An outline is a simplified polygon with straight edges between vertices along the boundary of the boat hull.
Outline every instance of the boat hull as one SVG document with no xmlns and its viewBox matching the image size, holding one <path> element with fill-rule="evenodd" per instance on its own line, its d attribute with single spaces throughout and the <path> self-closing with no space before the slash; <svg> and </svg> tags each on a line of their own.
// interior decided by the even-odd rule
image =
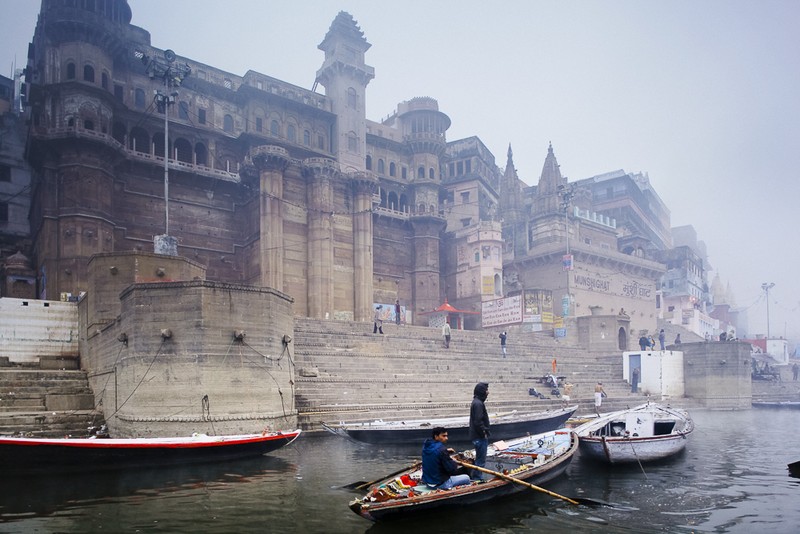
<svg viewBox="0 0 800 534">
<path fill-rule="evenodd" d="M 483 483 L 457 487 L 446 491 L 439 490 L 415 496 L 375 503 L 368 502 L 363 499 L 351 502 L 350 507 L 354 512 L 369 520 L 380 521 L 424 513 L 447 507 L 469 505 L 486 501 L 522 491 L 532 491 L 526 487 L 504 479 L 489 476 L 489 480 Z M 564 473 L 578 449 L 578 438 L 573 432 L 564 430 L 550 433 L 562 435 L 566 443 L 559 453 L 538 466 L 530 466 L 518 473 L 512 472 L 508 473 L 517 479 L 537 486 L 548 482 Z M 491 451 L 485 467 L 502 472 L 504 465 L 501 460 L 492 456 Z M 380 487 L 392 478 L 375 484 L 372 488 Z"/>
<path fill-rule="evenodd" d="M 577 427 L 575 431 L 579 437 L 582 458 L 593 459 L 613 464 L 653 461 L 669 457 L 676 454 L 685 448 L 688 436 L 694 429 L 693 421 L 686 412 L 650 402 L 636 407 L 602 415 Z"/>
<path fill-rule="evenodd" d="M 661 436 L 650 438 L 625 438 L 597 437 L 580 437 L 580 456 L 604 461 L 613 464 L 652 461 L 659 460 L 677 454 L 685 448 L 687 441 L 686 435 L 676 435 L 672 436 Z"/>
<path fill-rule="evenodd" d="M 327 430 L 361 442 L 377 444 L 421 443 L 431 436 L 432 427 L 441 426 L 447 428 L 450 443 L 469 443 L 469 421 L 467 416 L 462 418 L 432 419 L 421 421 L 404 421 L 376 424 L 368 423 L 356 424 L 324 425 Z M 562 428 L 578 407 L 573 406 L 564 409 L 528 414 L 517 414 L 491 418 L 491 440 L 511 439 L 520 436 L 538 434 Z"/>
<path fill-rule="evenodd" d="M 78 439 L 0 438 L 0 472 L 23 473 L 109 470 L 136 467 L 172 465 L 227 460 L 263 455 L 287 445 L 299 436 L 300 430 L 293 431 L 231 436 L 195 436 L 187 438 Z"/>
</svg>

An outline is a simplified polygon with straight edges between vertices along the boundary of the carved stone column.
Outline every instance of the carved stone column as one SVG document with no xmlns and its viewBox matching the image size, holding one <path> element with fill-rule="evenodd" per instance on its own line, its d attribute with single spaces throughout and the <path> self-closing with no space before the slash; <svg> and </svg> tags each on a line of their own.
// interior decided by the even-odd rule
<svg viewBox="0 0 800 534">
<path fill-rule="evenodd" d="M 353 184 L 354 201 L 353 206 L 353 260 L 355 293 L 354 298 L 354 317 L 356 321 L 371 321 L 373 314 L 372 310 L 373 298 L 373 268 L 374 264 L 373 245 L 373 221 L 372 217 L 373 205 L 373 194 L 377 185 L 377 181 L 371 173 L 354 173 L 351 177 Z"/>
<path fill-rule="evenodd" d="M 261 278 L 261 285 L 284 291 L 284 243 L 283 220 L 283 188 L 284 172 L 292 160 L 287 151 L 280 147 L 267 145 L 252 148 L 248 154 L 259 174 L 260 196 L 260 232 L 259 251 Z"/>
<path fill-rule="evenodd" d="M 308 276 L 307 290 L 308 306 L 308 316 L 317 319 L 333 318 L 334 307 L 334 279 L 333 272 L 334 256 L 333 252 L 334 248 L 333 221 L 334 203 L 333 181 L 339 174 L 338 165 L 334 160 L 326 158 L 308 158 L 303 161 L 303 173 L 307 180 L 308 230 L 308 264 L 307 268 Z"/>
</svg>

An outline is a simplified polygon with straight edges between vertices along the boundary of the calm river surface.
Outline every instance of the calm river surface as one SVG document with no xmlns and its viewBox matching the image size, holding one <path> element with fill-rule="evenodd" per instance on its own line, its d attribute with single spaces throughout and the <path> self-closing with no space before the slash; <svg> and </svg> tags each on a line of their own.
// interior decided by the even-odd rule
<svg viewBox="0 0 800 534">
<path fill-rule="evenodd" d="M 336 487 L 355 481 L 371 480 L 412 462 L 419 454 L 419 447 L 376 447 L 357 444 L 337 437 L 311 438 L 301 436 L 293 445 L 263 458 L 213 465 L 95 475 L 29 478 L 2 478 L 0 485 L 0 532 L 136 532 L 195 533 L 200 532 L 407 533 L 411 532 L 472 533 L 543 532 L 550 534 L 588 532 L 681 532 L 796 533 L 800 527 L 800 479 L 788 477 L 787 463 L 800 460 L 800 410 L 755 409 L 737 412 L 693 411 L 696 427 L 685 452 L 671 461 L 653 465 L 610 468 L 590 464 L 577 456 L 565 476 L 549 484 L 548 488 L 564 495 L 588 497 L 611 503 L 611 507 L 577 506 L 531 491 L 488 503 L 443 511 L 437 516 L 386 524 L 374 524 L 353 514 L 346 506 L 357 494 Z"/>
</svg>

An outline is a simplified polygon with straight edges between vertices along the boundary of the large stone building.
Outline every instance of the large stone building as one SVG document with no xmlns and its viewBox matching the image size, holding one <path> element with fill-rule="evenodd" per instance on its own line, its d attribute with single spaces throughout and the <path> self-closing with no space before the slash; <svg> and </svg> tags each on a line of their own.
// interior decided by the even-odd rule
<svg viewBox="0 0 800 534">
<path fill-rule="evenodd" d="M 510 147 L 504 172 L 478 137 L 448 141 L 445 135 L 452 122 L 432 97 L 409 98 L 382 122 L 366 119 L 367 85 L 376 74 L 365 58 L 370 44 L 351 15 L 339 12 L 318 48 L 325 54 L 311 91 L 251 70 L 241 76 L 153 47 L 147 30 L 131 25 L 131 10 L 126 0 L 96 2 L 45 0 L 29 52 L 27 75 L 31 129 L 28 155 L 33 171 L 31 248 L 40 299 L 89 290 L 88 262 L 97 254 L 151 251 L 174 253 L 203 266 L 208 280 L 273 288 L 292 297 L 294 314 L 316 318 L 371 320 L 375 305 L 401 302 L 408 321 L 424 325 L 426 315 L 447 300 L 462 311 L 480 312 L 483 304 L 506 295 L 534 291 L 555 303 L 548 328 L 558 325 L 552 317 L 576 317 L 594 312 L 631 314 L 630 329 L 655 330 L 657 285 L 664 268 L 654 260 L 654 251 L 669 247 L 669 214 L 644 177 L 624 174 L 567 184 L 550 146 L 538 184 L 528 188 L 517 176 Z M 481 327 L 480 314 L 465 314 L 466 328 Z"/>
</svg>

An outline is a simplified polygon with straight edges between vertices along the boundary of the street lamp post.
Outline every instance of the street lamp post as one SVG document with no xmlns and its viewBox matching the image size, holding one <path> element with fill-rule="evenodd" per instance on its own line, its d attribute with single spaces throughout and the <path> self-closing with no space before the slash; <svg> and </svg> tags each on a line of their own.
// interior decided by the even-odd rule
<svg viewBox="0 0 800 534">
<path fill-rule="evenodd" d="M 170 92 L 170 87 L 177 88 L 192 70 L 188 64 L 175 64 L 176 54 L 170 49 L 164 51 L 163 58 L 155 57 L 150 57 L 140 50 L 135 51 L 134 55 L 144 63 L 147 73 L 151 79 L 163 79 L 164 85 L 164 93 L 159 90 L 155 90 L 155 99 L 158 110 L 164 113 L 164 187 L 165 209 L 165 231 L 163 236 L 155 236 L 156 253 L 161 253 L 171 255 L 177 255 L 177 241 L 169 235 L 169 172 L 168 168 L 169 152 L 169 121 L 168 116 L 169 106 L 174 104 L 177 95 L 177 91 Z"/>
<path fill-rule="evenodd" d="M 762 283 L 761 288 L 765 291 L 766 297 L 767 322 L 767 333 L 766 337 L 768 341 L 770 338 L 770 327 L 769 304 L 769 290 L 776 285 L 773 283 Z"/>
</svg>

